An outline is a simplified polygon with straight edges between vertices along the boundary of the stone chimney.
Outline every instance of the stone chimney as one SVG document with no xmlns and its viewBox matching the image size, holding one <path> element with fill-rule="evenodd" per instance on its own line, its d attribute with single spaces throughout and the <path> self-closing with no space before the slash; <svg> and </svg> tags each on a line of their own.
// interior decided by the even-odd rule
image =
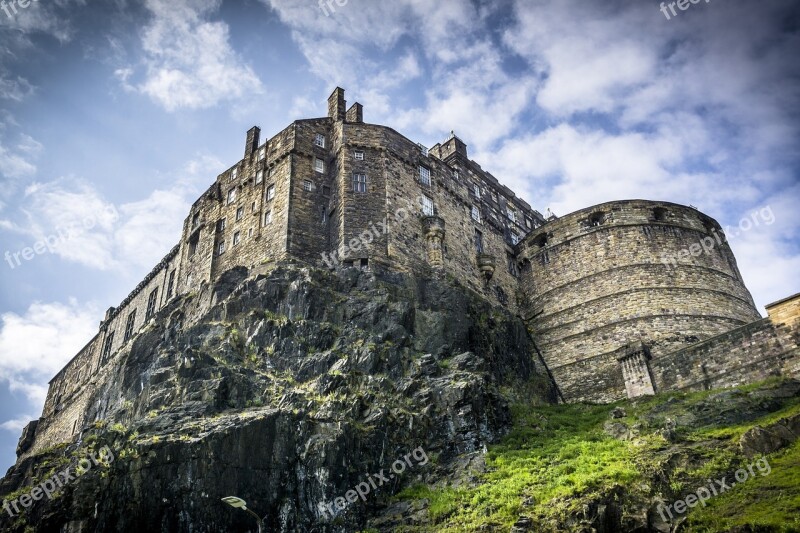
<svg viewBox="0 0 800 533">
<path fill-rule="evenodd" d="M 468 159 L 467 150 L 467 145 L 452 132 L 450 138 L 441 145 L 440 151 L 441 155 L 440 158 L 445 161 L 456 153 Z"/>
<path fill-rule="evenodd" d="M 346 117 L 346 108 L 345 93 L 344 89 L 337 87 L 328 99 L 328 116 L 337 121 L 344 121 Z"/>
<path fill-rule="evenodd" d="M 363 106 L 359 103 L 355 102 L 346 113 L 346 118 L 347 122 L 356 123 L 363 123 Z"/>
<path fill-rule="evenodd" d="M 245 152 L 244 156 L 246 160 L 256 151 L 260 143 L 260 128 L 254 125 L 247 133 Z"/>
</svg>

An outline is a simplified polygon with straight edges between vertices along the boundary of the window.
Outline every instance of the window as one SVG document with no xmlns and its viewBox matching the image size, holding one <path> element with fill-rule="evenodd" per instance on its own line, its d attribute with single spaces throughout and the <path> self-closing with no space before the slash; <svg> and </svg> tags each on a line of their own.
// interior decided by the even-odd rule
<svg viewBox="0 0 800 533">
<path fill-rule="evenodd" d="M 227 219 L 223 218 L 217 221 L 217 223 L 216 228 L 217 232 L 221 232 L 225 230 L 226 224 L 226 220 Z"/>
<path fill-rule="evenodd" d="M 275 196 L 275 187 L 274 185 L 270 185 L 267 189 L 266 194 L 265 196 L 267 201 L 273 200 Z"/>
<path fill-rule="evenodd" d="M 313 190 L 313 185 L 311 181 L 309 180 L 304 180 L 303 183 L 303 190 L 307 192 L 309 192 Z"/>
<path fill-rule="evenodd" d="M 218 255 L 222 255 L 225 251 L 225 241 L 221 241 L 218 245 L 218 250 L 217 248 Z"/>
<path fill-rule="evenodd" d="M 105 361 L 110 355 L 112 350 L 114 333 L 112 330 L 106 337 L 103 348 L 102 356 Z"/>
<path fill-rule="evenodd" d="M 540 249 L 545 247 L 548 243 L 548 239 L 546 233 L 541 233 L 543 234 L 538 235 L 531 241 L 531 245 L 537 246 Z"/>
<path fill-rule="evenodd" d="M 492 201 L 496 203 L 498 202 L 498 198 L 496 193 L 492 191 L 490 194 L 491 196 Z"/>
<path fill-rule="evenodd" d="M 248 237 L 252 237 L 253 233 L 253 228 L 249 228 L 248 231 Z"/>
<path fill-rule="evenodd" d="M 454 170 L 452 175 L 454 180 L 459 181 L 460 179 L 460 173 L 458 170 Z"/>
<path fill-rule="evenodd" d="M 257 209 L 257 206 L 255 201 L 254 200 L 251 204 L 251 213 L 255 213 Z"/>
<path fill-rule="evenodd" d="M 483 235 L 479 230 L 475 230 L 474 238 L 474 242 L 476 250 L 476 253 L 481 254 L 484 252 L 483 239 Z"/>
<path fill-rule="evenodd" d="M 518 273 L 516 262 L 514 256 L 511 254 L 507 254 L 507 270 L 512 276 L 517 277 Z"/>
<path fill-rule="evenodd" d="M 276 169 L 277 168 L 273 167 L 268 170 L 267 175 L 270 177 L 274 175 L 276 171 Z"/>
<path fill-rule="evenodd" d="M 316 134 L 314 144 L 319 147 L 324 148 L 325 148 L 325 139 L 324 135 L 320 134 Z"/>
<path fill-rule="evenodd" d="M 510 221 L 515 222 L 516 222 L 516 212 L 511 206 L 507 206 L 507 216 Z"/>
<path fill-rule="evenodd" d="M 263 170 L 259 170 L 256 174 L 255 181 L 256 184 L 258 184 L 262 183 L 264 174 Z"/>
<path fill-rule="evenodd" d="M 324 207 L 322 207 L 321 212 L 321 223 L 324 224 L 327 222 L 328 218 L 327 213 L 327 209 Z"/>
<path fill-rule="evenodd" d="M 353 188 L 354 192 L 359 193 L 367 193 L 367 178 L 366 174 L 353 174 Z"/>
<path fill-rule="evenodd" d="M 239 244 L 241 240 L 241 232 L 238 231 L 234 233 L 233 238 L 233 246 L 235 246 Z"/>
<path fill-rule="evenodd" d="M 471 206 L 471 216 L 474 221 L 480 223 L 481 221 L 481 214 L 479 208 L 475 206 Z"/>
<path fill-rule="evenodd" d="M 365 158 L 364 151 L 363 151 L 358 150 L 354 152 L 354 159 L 358 161 L 364 161 Z"/>
<path fill-rule="evenodd" d="M 598 212 L 593 214 L 589 218 L 589 225 L 592 227 L 597 227 L 602 225 L 605 221 L 605 214 L 602 212 Z"/>
<path fill-rule="evenodd" d="M 243 207 L 239 207 L 236 212 L 236 221 L 240 221 L 243 217 L 244 213 L 244 209 Z"/>
<path fill-rule="evenodd" d="M 517 245 L 520 241 L 520 236 L 515 232 L 511 232 L 511 234 L 510 236 L 512 245 Z"/>
<path fill-rule="evenodd" d="M 156 310 L 158 292 L 158 288 L 155 288 L 150 294 L 148 298 L 146 313 L 145 319 L 148 319 L 154 315 Z"/>
<path fill-rule="evenodd" d="M 526 216 L 525 220 L 525 224 L 528 229 L 531 229 L 532 227 L 531 221 L 529 217 L 528 219 Z"/>
<path fill-rule="evenodd" d="M 189 245 L 188 256 L 191 257 L 196 253 L 198 247 L 199 241 L 199 234 L 195 234 L 191 239 L 189 242 Z"/>
<path fill-rule="evenodd" d="M 236 189 L 230 189 L 232 190 L 228 191 L 227 198 L 227 204 L 229 205 L 235 202 L 237 193 L 236 194 Z"/>
<path fill-rule="evenodd" d="M 134 309 L 127 317 L 124 335 L 124 342 L 127 342 L 133 335 L 134 331 L 135 319 L 136 312 Z"/>
<path fill-rule="evenodd" d="M 369 268 L 369 262 L 367 258 L 364 258 L 360 259 L 360 269 L 363 270 L 368 270 Z"/>
<path fill-rule="evenodd" d="M 418 143 L 418 146 L 422 155 L 426 157 L 428 157 L 429 153 L 429 149 L 420 143 Z"/>
<path fill-rule="evenodd" d="M 666 220 L 667 212 L 667 210 L 663 208 L 659 207 L 653 209 L 653 219 L 656 221 L 662 222 Z"/>
<path fill-rule="evenodd" d="M 266 156 L 266 146 L 262 146 L 259 151 L 259 155 L 258 157 L 259 161 L 262 160 L 264 160 Z"/>
<path fill-rule="evenodd" d="M 316 158 L 314 160 L 314 168 L 316 172 L 320 173 L 324 173 L 324 162 L 322 159 Z"/>
<path fill-rule="evenodd" d="M 272 222 L 272 211 L 266 211 L 264 215 L 264 224 L 265 226 L 271 224 Z"/>
<path fill-rule="evenodd" d="M 427 167 L 421 166 L 419 168 L 419 181 L 423 184 L 429 186 L 431 185 L 431 178 L 430 171 Z"/>
<path fill-rule="evenodd" d="M 330 196 L 330 191 L 331 193 L 330 187 L 328 186 L 323 185 L 322 190 L 322 194 L 325 196 Z"/>
<path fill-rule="evenodd" d="M 195 227 L 199 226 L 200 220 L 200 215 L 201 214 L 197 213 L 193 215 L 192 222 L 192 229 L 197 228 Z"/>
<path fill-rule="evenodd" d="M 176 272 L 174 269 L 170 274 L 168 282 L 167 295 L 168 298 L 172 296 L 174 287 L 174 284 Z"/>
<path fill-rule="evenodd" d="M 427 216 L 434 216 L 434 204 L 432 199 L 425 195 L 422 195 L 422 212 Z"/>
<path fill-rule="evenodd" d="M 476 184 L 477 185 L 473 185 L 473 195 L 476 197 L 474 198 L 480 199 L 481 197 L 481 190 L 480 186 Z"/>
<path fill-rule="evenodd" d="M 232 181 L 236 179 L 238 175 L 238 168 L 233 168 L 230 175 L 230 181 Z"/>
</svg>

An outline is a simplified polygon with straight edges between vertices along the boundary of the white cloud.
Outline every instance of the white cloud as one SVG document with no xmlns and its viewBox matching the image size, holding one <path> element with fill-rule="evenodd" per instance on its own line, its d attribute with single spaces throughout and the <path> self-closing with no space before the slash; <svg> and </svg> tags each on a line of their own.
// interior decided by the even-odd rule
<svg viewBox="0 0 800 533">
<path fill-rule="evenodd" d="M 149 96 L 169 111 L 181 109 L 199 109 L 212 107 L 223 101 L 239 99 L 262 91 L 262 84 L 255 72 L 239 58 L 230 45 L 228 24 L 209 21 L 208 17 L 219 8 L 220 0 L 147 0 L 146 5 L 153 18 L 142 33 L 142 45 L 145 53 L 146 73 L 144 81 L 136 86 L 137 90 Z M 129 67 L 116 69 L 115 75 L 128 90 L 134 86 L 129 83 L 133 70 Z"/>
<path fill-rule="evenodd" d="M 173 185 L 166 189 L 157 189 L 142 200 L 115 205 L 104 198 L 98 190 L 80 179 L 63 178 L 47 183 L 34 183 L 26 188 L 21 211 L 25 216 L 24 220 L 0 220 L 0 229 L 30 236 L 30 248 L 38 241 L 53 243 L 52 252 L 65 260 L 100 270 L 117 270 L 121 272 L 136 272 L 153 267 L 178 240 L 184 220 L 191 204 L 224 165 L 215 158 L 201 155 L 191 161 L 178 173 L 179 179 L 172 179 Z"/>
<path fill-rule="evenodd" d="M 22 392 L 33 405 L 40 409 L 46 395 L 48 382 L 86 343 L 97 332 L 97 318 L 100 314 L 95 305 L 81 305 L 72 300 L 67 303 L 33 303 L 23 315 L 9 312 L 0 315 L 0 381 L 8 382 L 11 392 Z"/>
<path fill-rule="evenodd" d="M 14 435 L 19 436 L 22 431 L 27 424 L 32 420 L 38 419 L 38 415 L 26 417 L 13 419 L 0 423 L 0 429 L 8 431 Z"/>
</svg>

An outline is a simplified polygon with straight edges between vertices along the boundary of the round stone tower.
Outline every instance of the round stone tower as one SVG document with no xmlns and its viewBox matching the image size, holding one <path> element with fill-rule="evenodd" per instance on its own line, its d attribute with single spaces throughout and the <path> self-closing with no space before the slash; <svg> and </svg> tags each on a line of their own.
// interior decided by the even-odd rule
<svg viewBox="0 0 800 533">
<path fill-rule="evenodd" d="M 519 246 L 523 289 L 527 297 L 529 327 L 566 401 L 608 401 L 653 392 L 647 361 L 761 318 L 738 270 L 735 259 L 720 226 L 716 221 L 693 208 L 665 202 L 632 200 L 605 203 L 555 219 L 532 231 Z"/>
</svg>

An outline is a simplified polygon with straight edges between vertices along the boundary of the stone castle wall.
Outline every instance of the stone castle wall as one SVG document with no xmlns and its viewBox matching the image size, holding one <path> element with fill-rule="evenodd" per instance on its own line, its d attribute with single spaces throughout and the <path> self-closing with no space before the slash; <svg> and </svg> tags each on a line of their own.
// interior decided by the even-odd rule
<svg viewBox="0 0 800 533">
<path fill-rule="evenodd" d="M 247 132 L 243 159 L 224 172 L 190 208 L 179 243 L 118 307 L 109 309 L 98 333 L 52 381 L 43 413 L 28 453 L 73 438 L 86 425 L 94 382 L 107 370 L 107 362 L 124 354 L 132 337 L 149 323 L 148 304 L 156 312 L 177 296 L 196 292 L 234 266 L 256 267 L 273 261 L 294 260 L 325 268 L 351 267 L 413 271 L 426 275 L 438 270 L 491 300 L 523 315 L 566 401 L 606 401 L 664 390 L 733 383 L 782 371 L 797 374 L 797 299 L 775 305 L 768 320 L 761 320 L 717 222 L 692 208 L 664 202 L 633 201 L 611 202 L 548 221 L 468 157 L 467 146 L 455 135 L 428 150 L 386 126 L 363 123 L 363 109 L 358 102 L 347 110 L 343 90 L 337 88 L 328 100 L 328 117 L 296 121 L 262 144 L 257 126 Z M 743 360 L 746 348 L 765 347 L 762 364 L 743 364 L 731 371 L 729 359 Z"/>
<path fill-rule="evenodd" d="M 654 359 L 694 343 L 760 319 L 751 296 L 742 282 L 735 260 L 718 224 L 692 208 L 668 203 L 636 200 L 603 204 L 579 211 L 550 222 L 530 234 L 519 247 L 524 268 L 522 284 L 528 296 L 527 309 L 532 333 L 567 401 L 594 400 L 610 401 L 625 396 L 625 383 L 619 361 L 621 348 L 643 342 Z"/>
</svg>

